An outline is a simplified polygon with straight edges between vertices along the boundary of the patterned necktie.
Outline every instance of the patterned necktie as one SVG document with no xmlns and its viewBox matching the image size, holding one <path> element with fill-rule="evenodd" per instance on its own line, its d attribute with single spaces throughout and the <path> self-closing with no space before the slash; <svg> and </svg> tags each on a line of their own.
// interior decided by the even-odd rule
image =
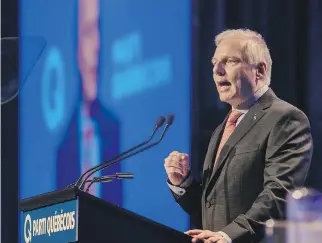
<svg viewBox="0 0 322 243">
<path fill-rule="evenodd" d="M 238 119 L 243 113 L 240 112 L 236 110 L 233 110 L 230 114 L 227 120 L 223 134 L 217 151 L 216 158 L 215 162 L 216 162 L 224 145 L 235 129 L 236 127 L 236 123 Z"/>
</svg>

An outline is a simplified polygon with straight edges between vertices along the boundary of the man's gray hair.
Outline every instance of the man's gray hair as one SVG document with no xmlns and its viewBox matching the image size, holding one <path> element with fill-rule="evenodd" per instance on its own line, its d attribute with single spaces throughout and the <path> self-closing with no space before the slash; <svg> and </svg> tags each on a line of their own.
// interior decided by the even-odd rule
<svg viewBox="0 0 322 243">
<path fill-rule="evenodd" d="M 247 59 L 246 61 L 252 64 L 256 65 L 262 62 L 266 64 L 267 69 L 266 72 L 265 83 L 270 86 L 272 65 L 272 61 L 269 50 L 264 39 L 261 34 L 251 30 L 247 29 L 228 29 L 218 34 L 215 39 L 216 47 L 223 41 L 227 39 L 235 38 L 240 39 L 244 42 L 244 53 Z"/>
</svg>

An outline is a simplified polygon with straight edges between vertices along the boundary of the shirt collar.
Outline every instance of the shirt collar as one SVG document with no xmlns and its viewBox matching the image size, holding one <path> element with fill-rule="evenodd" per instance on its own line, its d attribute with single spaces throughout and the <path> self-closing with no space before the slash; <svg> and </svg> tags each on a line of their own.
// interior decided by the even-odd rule
<svg viewBox="0 0 322 243">
<path fill-rule="evenodd" d="M 243 103 L 238 106 L 237 108 L 233 108 L 233 110 L 237 110 L 244 114 L 246 114 L 252 105 L 254 105 L 262 95 L 264 95 L 269 88 L 268 85 L 265 85 L 259 89 L 255 92 L 253 96 Z"/>
</svg>

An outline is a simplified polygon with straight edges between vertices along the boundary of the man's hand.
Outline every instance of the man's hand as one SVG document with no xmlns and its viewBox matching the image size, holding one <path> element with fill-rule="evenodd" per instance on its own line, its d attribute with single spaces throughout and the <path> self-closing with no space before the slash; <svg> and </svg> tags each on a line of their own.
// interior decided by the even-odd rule
<svg viewBox="0 0 322 243">
<path fill-rule="evenodd" d="M 164 166 L 169 179 L 172 184 L 176 186 L 180 185 L 182 183 L 189 173 L 189 158 L 187 154 L 180 153 L 176 151 L 172 151 L 169 155 L 165 160 Z"/>
<path fill-rule="evenodd" d="M 193 237 L 192 242 L 195 243 L 199 241 L 203 241 L 205 243 L 214 243 L 212 242 L 221 243 L 228 243 L 227 239 L 226 239 L 220 234 L 219 233 L 207 230 L 203 230 L 195 229 L 194 230 L 190 230 L 184 233 L 186 234 L 192 237 Z"/>
</svg>

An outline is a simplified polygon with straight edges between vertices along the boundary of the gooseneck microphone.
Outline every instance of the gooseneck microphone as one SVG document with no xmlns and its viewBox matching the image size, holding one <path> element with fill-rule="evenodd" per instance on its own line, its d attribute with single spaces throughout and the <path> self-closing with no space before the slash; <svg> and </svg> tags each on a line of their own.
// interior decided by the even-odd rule
<svg viewBox="0 0 322 243">
<path fill-rule="evenodd" d="M 137 147 L 136 145 L 137 151 L 132 151 L 136 149 L 131 149 L 131 151 L 127 153 L 122 153 L 121 155 L 111 159 L 100 165 L 93 168 L 87 173 L 85 172 L 78 181 L 80 181 L 81 182 L 75 184 L 75 187 L 77 187 L 82 190 L 83 190 L 84 184 L 91 175 L 99 171 L 103 170 L 112 165 L 121 161 L 122 160 L 126 159 L 153 147 L 160 143 L 169 127 L 172 125 L 174 119 L 174 115 L 172 114 L 168 114 L 166 124 L 161 134 L 160 138 L 156 141 L 147 145 L 140 149 L 138 149 L 138 145 Z"/>
<path fill-rule="evenodd" d="M 83 188 L 79 185 L 83 185 L 89 176 L 88 175 L 84 181 L 83 180 L 85 176 L 93 171 L 95 171 L 94 173 L 99 170 L 100 170 L 100 168 L 109 163 L 141 147 L 145 145 L 151 141 L 155 134 L 158 129 L 164 124 L 165 120 L 166 119 L 162 116 L 160 117 L 159 117 L 154 128 L 150 137 L 145 141 L 123 152 L 104 162 L 103 163 L 89 169 L 82 174 L 76 182 L 68 186 L 68 187 L 73 186 L 79 188 Z"/>
<path fill-rule="evenodd" d="M 91 180 L 87 180 L 86 182 L 90 182 L 85 191 L 88 192 L 90 188 L 94 183 L 101 182 L 112 182 L 113 179 L 133 179 L 134 177 L 133 173 L 117 173 L 113 175 L 99 176 L 101 177 L 95 177 Z"/>
<path fill-rule="evenodd" d="M 93 183 L 100 182 L 110 182 L 114 179 L 133 179 L 134 177 L 133 173 L 116 173 L 113 175 L 107 175 L 96 177 L 95 177 L 92 179 L 88 179 L 84 182 L 91 184 L 87 187 L 89 188 Z M 68 185 L 66 188 L 75 186 L 76 182 L 73 183 Z"/>
</svg>

